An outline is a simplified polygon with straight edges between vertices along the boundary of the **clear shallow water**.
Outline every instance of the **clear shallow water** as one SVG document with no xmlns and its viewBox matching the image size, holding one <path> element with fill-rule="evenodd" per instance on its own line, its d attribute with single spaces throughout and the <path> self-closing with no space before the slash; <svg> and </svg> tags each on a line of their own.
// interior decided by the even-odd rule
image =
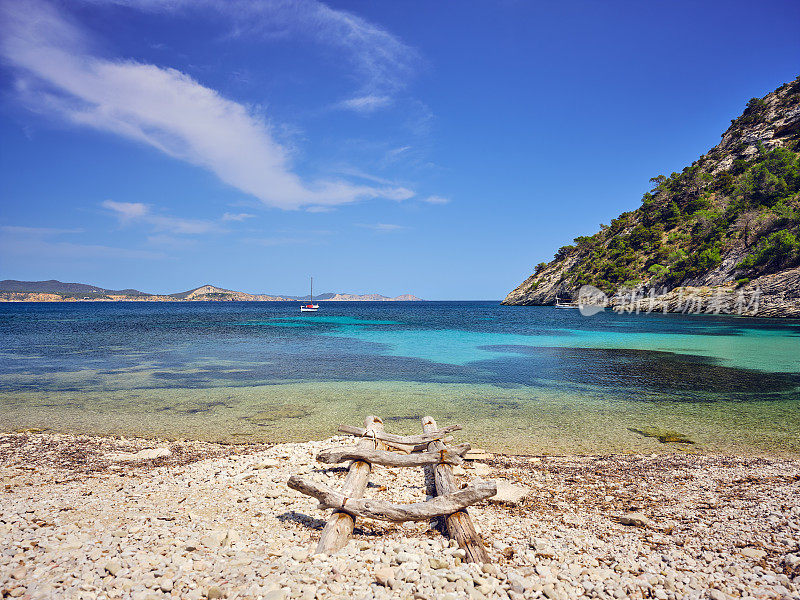
<svg viewBox="0 0 800 600">
<path fill-rule="evenodd" d="M 503 307 L 491 302 L 365 303 L 321 303 L 320 313 L 300 315 L 297 303 L 85 303 L 0 305 L 0 428 L 42 427 L 62 431 L 234 440 L 288 440 L 331 435 L 339 422 L 359 423 L 367 413 L 383 415 L 391 431 L 416 432 L 420 416 L 432 413 L 440 423 L 463 423 L 465 439 L 494 449 L 532 452 L 672 451 L 677 449 L 800 454 L 800 322 L 675 315 L 620 315 L 610 312 L 584 318 L 578 311 L 533 307 Z M 675 430 L 697 441 L 694 446 L 665 445 L 632 431 L 649 427 Z"/>
</svg>

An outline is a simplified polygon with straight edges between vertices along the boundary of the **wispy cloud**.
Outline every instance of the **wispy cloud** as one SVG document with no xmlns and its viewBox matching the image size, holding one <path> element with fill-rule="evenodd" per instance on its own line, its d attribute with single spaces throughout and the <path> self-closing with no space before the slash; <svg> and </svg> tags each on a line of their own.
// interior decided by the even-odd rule
<svg viewBox="0 0 800 600">
<path fill-rule="evenodd" d="M 419 198 L 424 202 L 435 204 L 445 204 L 450 202 L 450 199 L 445 197 L 435 195 L 431 195 L 424 198 Z"/>
<path fill-rule="evenodd" d="M 412 147 L 408 145 L 392 149 L 386 152 L 385 160 L 388 162 L 392 162 L 396 160 L 400 156 L 408 152 Z"/>
<path fill-rule="evenodd" d="M 196 247 L 198 244 L 197 239 L 193 238 L 179 237 L 167 234 L 159 233 L 147 237 L 146 240 L 149 245 L 153 246 L 176 249 L 182 249 L 190 247 Z"/>
<path fill-rule="evenodd" d="M 178 70 L 138 62 L 103 58 L 91 49 L 92 42 L 79 27 L 52 5 L 40 0 L 23 3 L 0 2 L 0 23 L 4 30 L 0 53 L 18 72 L 17 89 L 22 100 L 38 110 L 54 114 L 74 124 L 109 132 L 153 147 L 173 157 L 207 169 L 224 182 L 257 198 L 268 206 L 293 210 L 305 206 L 333 206 L 374 198 L 404 199 L 414 195 L 408 189 L 355 184 L 344 180 L 303 181 L 292 169 L 286 149 L 276 141 L 266 121 L 243 105 L 226 98 Z M 302 2 L 303 23 L 310 24 L 320 18 L 322 36 L 331 41 L 336 34 L 344 37 L 349 47 L 371 46 L 377 39 L 395 47 L 394 38 L 354 16 L 313 2 Z M 395 52 L 362 55 L 358 62 L 374 81 L 390 85 Z M 234 4 L 262 13 L 262 4 L 250 2 L 204 3 L 228 14 Z M 178 0 L 169 2 L 127 2 L 133 6 L 166 10 L 191 4 Z M 295 11 L 292 3 L 267 3 L 278 7 L 282 20 Z"/>
<path fill-rule="evenodd" d="M 306 39 L 323 46 L 336 49 L 338 57 L 355 72 L 362 98 L 388 96 L 404 88 L 422 62 L 420 54 L 397 37 L 381 27 L 347 11 L 333 8 L 317 0 L 84 0 L 96 4 L 118 4 L 145 11 L 169 13 L 194 13 L 207 11 L 231 25 L 230 37 L 262 38 L 269 40 L 292 38 Z M 360 110 L 359 102 L 349 108 Z"/>
<path fill-rule="evenodd" d="M 390 232 L 402 230 L 406 229 L 408 227 L 396 224 L 380 223 L 376 223 L 374 224 L 357 224 L 357 226 L 369 229 L 380 232 Z"/>
<path fill-rule="evenodd" d="M 256 245 L 269 247 L 274 246 L 310 244 L 320 243 L 320 240 L 315 240 L 311 238 L 293 237 L 265 237 L 263 238 L 248 238 L 242 241 L 246 243 Z"/>
<path fill-rule="evenodd" d="M 254 214 L 246 213 L 229 213 L 227 212 L 223 214 L 222 219 L 223 222 L 228 222 L 232 221 L 237 222 L 241 222 L 256 216 Z"/>
<path fill-rule="evenodd" d="M 59 235 L 82 233 L 81 229 L 66 229 L 19 226 L 1 226 L 0 231 L 0 254 L 7 257 L 30 257 L 45 258 L 51 261 L 90 258 L 149 259 L 161 259 L 166 257 L 163 253 L 144 250 L 121 248 L 103 245 L 74 243 L 70 241 L 62 241 L 58 239 Z"/>
<path fill-rule="evenodd" d="M 103 207 L 115 213 L 120 220 L 127 221 L 145 217 L 149 213 L 149 209 L 145 204 L 141 203 L 116 202 L 111 200 L 107 200 L 102 203 Z"/>
<path fill-rule="evenodd" d="M 83 233 L 85 230 L 79 228 L 67 229 L 43 227 L 37 227 L 15 226 L 5 225 L 0 227 L 0 231 L 10 234 L 40 236 L 47 236 L 65 234 L 76 234 Z"/>
<path fill-rule="evenodd" d="M 387 107 L 393 102 L 389 96 L 367 95 L 351 98 L 343 101 L 336 105 L 336 108 L 340 108 L 362 113 L 371 113 L 379 109 Z"/>
<path fill-rule="evenodd" d="M 153 213 L 148 205 L 137 203 L 118 202 L 107 200 L 101 203 L 102 207 L 110 211 L 123 223 L 139 222 L 148 224 L 158 231 L 165 231 L 175 234 L 186 234 L 191 235 L 202 234 L 219 231 L 219 226 L 211 221 L 204 220 L 179 218 Z"/>
</svg>

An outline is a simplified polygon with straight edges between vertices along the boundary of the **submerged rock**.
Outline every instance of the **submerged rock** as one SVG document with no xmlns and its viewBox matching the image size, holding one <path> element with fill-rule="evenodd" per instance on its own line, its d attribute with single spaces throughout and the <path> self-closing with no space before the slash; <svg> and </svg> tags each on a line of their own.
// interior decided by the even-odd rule
<svg viewBox="0 0 800 600">
<path fill-rule="evenodd" d="M 657 439 L 662 443 L 670 443 L 695 444 L 695 442 L 685 435 L 681 433 L 671 430 L 663 429 L 653 426 L 649 426 L 642 429 L 629 428 L 630 431 L 646 437 L 652 437 Z"/>
</svg>

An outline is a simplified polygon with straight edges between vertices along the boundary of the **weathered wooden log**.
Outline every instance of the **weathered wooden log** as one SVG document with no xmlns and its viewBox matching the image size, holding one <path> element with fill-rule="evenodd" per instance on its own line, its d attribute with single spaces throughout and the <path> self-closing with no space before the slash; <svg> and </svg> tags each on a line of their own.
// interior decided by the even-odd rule
<svg viewBox="0 0 800 600">
<path fill-rule="evenodd" d="M 331 516 L 323 530 L 315 552 L 321 553 L 332 554 L 346 545 L 354 529 L 355 520 L 352 514 L 337 509 Z M 366 487 L 371 469 L 371 464 L 365 461 L 357 460 L 351 463 L 349 470 L 341 491 L 343 495 L 352 498 L 360 498 L 363 494 Z M 368 416 L 365 420 L 365 431 L 368 435 L 373 432 L 377 435 L 383 431 L 383 422 L 378 416 Z M 361 449 L 372 449 L 385 450 L 385 445 L 370 437 L 363 440 L 357 445 Z"/>
<path fill-rule="evenodd" d="M 418 452 L 425 452 L 428 448 L 428 442 L 425 442 L 413 445 L 407 444 L 402 444 L 398 442 L 384 441 L 384 442 L 389 448 L 403 452 L 407 454 Z M 453 441 L 453 436 L 447 436 L 441 439 L 442 442 L 448 443 Z"/>
<path fill-rule="evenodd" d="M 414 446 L 427 443 L 445 438 L 448 434 L 462 429 L 461 425 L 454 425 L 419 435 L 415 435 L 403 436 L 389 433 L 382 431 L 375 434 L 377 438 L 394 446 L 396 444 Z M 347 425 L 339 425 L 339 432 L 357 436 L 372 435 L 366 433 L 365 429 L 358 427 Z"/>
<path fill-rule="evenodd" d="M 459 546 L 466 551 L 466 562 L 487 563 L 491 561 L 480 537 L 473 524 L 465 507 L 445 517 L 445 521 L 448 533 L 451 539 L 455 539 Z M 430 467 L 433 471 L 437 496 L 446 496 L 455 492 L 457 488 L 451 466 L 445 463 L 440 464 Z M 424 416 L 422 420 L 423 431 L 427 433 L 437 431 L 436 421 L 430 416 Z M 428 446 L 429 450 L 440 450 L 446 446 L 440 441 L 433 441 Z"/>
<path fill-rule="evenodd" d="M 461 444 L 454 447 L 439 451 L 431 451 L 409 454 L 399 454 L 395 452 L 377 450 L 368 448 L 342 447 L 323 450 L 317 457 L 318 461 L 327 464 L 333 464 L 351 460 L 359 460 L 388 467 L 418 467 L 436 464 L 443 462 L 454 465 L 463 464 L 462 456 L 471 449 L 470 444 Z"/>
<path fill-rule="evenodd" d="M 381 520 L 396 522 L 428 520 L 440 516 L 452 514 L 470 505 L 495 495 L 498 491 L 494 482 L 480 481 L 466 488 L 422 502 L 407 504 L 396 504 L 380 500 L 360 498 L 356 499 L 350 498 L 328 486 L 314 482 L 308 479 L 295 475 L 288 480 L 288 487 L 318 499 L 322 506 L 342 510 L 359 517 L 366 517 Z"/>
</svg>

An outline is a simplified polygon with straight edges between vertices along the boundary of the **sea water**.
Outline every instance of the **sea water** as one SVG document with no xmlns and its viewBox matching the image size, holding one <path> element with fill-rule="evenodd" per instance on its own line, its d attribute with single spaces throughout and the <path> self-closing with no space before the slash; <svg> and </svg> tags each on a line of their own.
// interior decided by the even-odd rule
<svg viewBox="0 0 800 600">
<path fill-rule="evenodd" d="M 441 425 L 460 423 L 465 429 L 460 438 L 491 449 L 527 453 L 692 451 L 800 454 L 800 322 L 704 315 L 618 314 L 608 311 L 587 318 L 575 310 L 558 310 L 548 307 L 504 307 L 495 302 L 321 302 L 317 313 L 300 313 L 298 302 L 77 303 L 9 303 L 0 305 L 0 430 L 39 428 L 60 432 L 133 435 L 232 441 L 286 441 L 333 435 L 338 423 L 360 424 L 368 413 L 383 416 L 387 430 L 410 433 L 421 431 L 420 417 L 431 413 Z M 664 444 L 639 432 L 666 429 L 683 434 L 694 444 Z"/>
</svg>

